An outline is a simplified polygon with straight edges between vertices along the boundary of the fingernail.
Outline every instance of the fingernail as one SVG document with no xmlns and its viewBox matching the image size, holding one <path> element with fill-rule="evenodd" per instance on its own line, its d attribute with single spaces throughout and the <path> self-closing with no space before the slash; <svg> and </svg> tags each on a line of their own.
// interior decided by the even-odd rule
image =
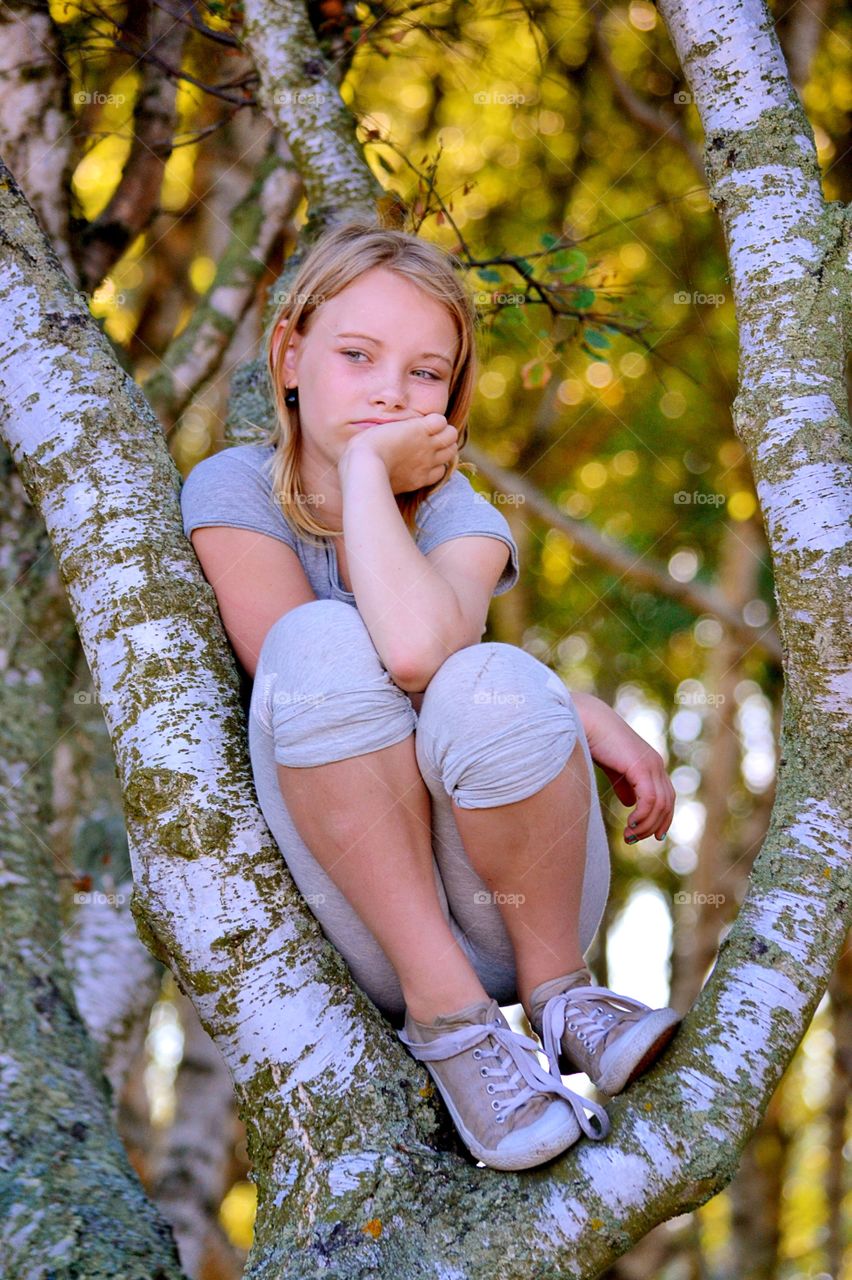
<svg viewBox="0 0 852 1280">
<path fill-rule="evenodd" d="M 635 835 L 629 835 L 625 837 L 627 843 L 634 843 L 639 838 Z"/>
<path fill-rule="evenodd" d="M 665 839 L 668 834 L 668 831 L 663 831 L 665 832 L 661 833 L 660 840 L 661 840 Z"/>
</svg>

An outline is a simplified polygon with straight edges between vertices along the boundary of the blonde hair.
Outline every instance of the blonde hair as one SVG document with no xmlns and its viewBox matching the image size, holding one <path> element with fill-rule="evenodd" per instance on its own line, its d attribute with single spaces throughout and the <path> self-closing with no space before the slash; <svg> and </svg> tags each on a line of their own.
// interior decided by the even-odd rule
<svg viewBox="0 0 852 1280">
<path fill-rule="evenodd" d="M 285 404 L 284 358 L 292 333 L 304 333 L 316 309 L 372 268 L 383 267 L 403 277 L 445 305 L 454 320 L 459 340 L 445 413 L 448 422 L 459 429 L 458 447 L 461 451 L 468 436 L 468 420 L 477 372 L 476 339 L 477 317 L 475 304 L 449 253 L 409 232 L 356 218 L 334 226 L 314 243 L 274 313 L 266 335 L 266 366 L 271 385 L 276 421 L 265 443 L 276 446 L 269 464 L 273 494 L 290 525 L 309 541 L 341 536 L 339 531 L 327 529 L 311 512 L 311 496 L 303 493 L 300 476 L 302 440 L 298 407 Z M 454 471 L 464 466 L 474 471 L 472 464 L 454 460 L 439 482 L 409 493 L 395 494 L 397 505 L 410 533 L 415 536 L 417 511 L 427 497 L 448 483 Z M 287 322 L 274 360 L 272 339 L 284 316 Z"/>
</svg>

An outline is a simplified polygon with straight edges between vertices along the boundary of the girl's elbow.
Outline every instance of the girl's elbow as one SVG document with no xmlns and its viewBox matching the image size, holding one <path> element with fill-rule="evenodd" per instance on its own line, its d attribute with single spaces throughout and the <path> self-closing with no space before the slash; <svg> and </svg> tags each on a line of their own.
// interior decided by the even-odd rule
<svg viewBox="0 0 852 1280">
<path fill-rule="evenodd" d="M 428 680 L 415 664 L 403 661 L 399 663 L 392 663 L 386 668 L 394 683 L 406 693 L 416 693 L 424 691 Z"/>
<path fill-rule="evenodd" d="M 386 665 L 389 673 L 395 684 L 406 693 L 418 693 L 423 692 L 443 659 L 438 660 L 434 656 L 405 652 L 401 652 L 393 655 Z"/>
</svg>

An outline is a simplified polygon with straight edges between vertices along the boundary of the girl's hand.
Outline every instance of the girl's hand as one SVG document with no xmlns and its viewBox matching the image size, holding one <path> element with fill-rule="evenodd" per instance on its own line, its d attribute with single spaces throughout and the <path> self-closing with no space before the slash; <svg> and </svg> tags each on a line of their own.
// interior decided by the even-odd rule
<svg viewBox="0 0 852 1280">
<path fill-rule="evenodd" d="M 436 484 L 441 480 L 458 453 L 458 430 L 441 414 L 434 413 L 361 428 L 346 445 L 338 465 L 353 451 L 362 449 L 373 453 L 384 462 L 393 493 L 407 493 Z"/>
<path fill-rule="evenodd" d="M 618 799 L 626 806 L 636 806 L 625 827 L 625 839 L 629 844 L 654 833 L 659 841 L 667 834 L 673 815 L 676 794 L 666 771 L 662 757 L 629 726 L 618 713 L 601 703 L 605 710 L 596 724 L 586 731 L 591 755 L 612 783 Z"/>
</svg>

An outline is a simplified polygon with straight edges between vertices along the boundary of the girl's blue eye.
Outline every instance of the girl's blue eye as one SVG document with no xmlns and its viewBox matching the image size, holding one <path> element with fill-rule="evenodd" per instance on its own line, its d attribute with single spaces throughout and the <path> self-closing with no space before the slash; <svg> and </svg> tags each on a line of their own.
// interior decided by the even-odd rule
<svg viewBox="0 0 852 1280">
<path fill-rule="evenodd" d="M 426 373 L 429 380 L 441 381 L 441 376 L 430 370 L 423 369 L 414 371 L 416 372 Z M 349 356 L 365 355 L 366 353 L 354 349 L 342 350 L 342 354 Z"/>
</svg>

